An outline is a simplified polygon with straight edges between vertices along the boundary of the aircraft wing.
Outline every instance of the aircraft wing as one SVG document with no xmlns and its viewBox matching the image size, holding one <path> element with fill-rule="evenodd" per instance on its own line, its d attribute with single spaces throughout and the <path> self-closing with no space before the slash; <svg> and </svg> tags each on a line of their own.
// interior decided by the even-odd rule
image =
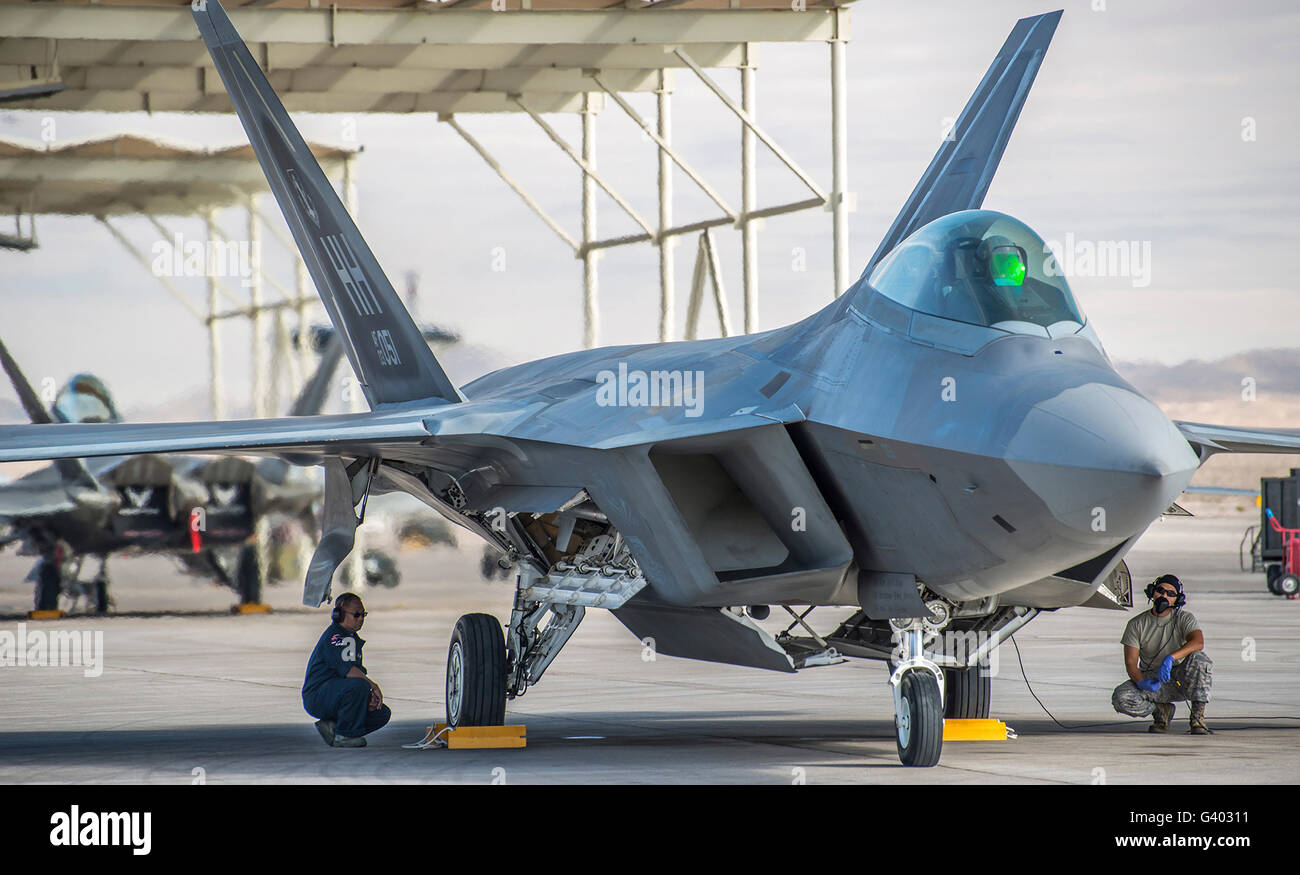
<svg viewBox="0 0 1300 875">
<path fill-rule="evenodd" d="M 869 262 L 866 272 L 909 234 L 933 220 L 952 213 L 981 207 L 989 186 L 1061 16 L 1060 10 L 1019 20 L 931 162 Z"/>
<path fill-rule="evenodd" d="M 51 515 L 75 510 L 76 506 L 62 489 L 49 489 L 34 493 L 30 490 L 14 488 L 13 484 L 0 485 L 0 521 L 13 521 L 31 517 Z"/>
<path fill-rule="evenodd" d="M 24 461 L 170 452 L 233 454 L 383 455 L 383 449 L 404 444 L 416 444 L 429 437 L 418 412 L 345 414 L 246 420 L 169 423 L 64 424 L 0 427 L 0 461 Z"/>
<path fill-rule="evenodd" d="M 1300 453 L 1300 429 L 1263 429 L 1195 423 L 1176 421 L 1175 426 L 1197 450 L 1202 462 L 1211 455 L 1222 452 L 1235 453 Z"/>
</svg>

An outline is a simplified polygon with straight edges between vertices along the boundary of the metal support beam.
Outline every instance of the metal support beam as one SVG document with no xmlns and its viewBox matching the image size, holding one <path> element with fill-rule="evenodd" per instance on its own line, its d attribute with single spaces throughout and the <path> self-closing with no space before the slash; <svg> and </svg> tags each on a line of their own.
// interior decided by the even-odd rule
<svg viewBox="0 0 1300 875">
<path fill-rule="evenodd" d="M 832 188 L 830 204 L 833 222 L 833 247 L 834 281 L 833 296 L 837 297 L 845 291 L 851 281 L 850 275 L 848 223 L 849 197 L 847 190 L 847 116 L 846 51 L 848 17 L 840 15 L 841 10 L 837 8 L 833 12 L 836 25 L 836 35 L 830 42 L 832 121 Z"/>
<path fill-rule="evenodd" d="M 657 132 L 653 135 L 659 147 L 658 152 L 659 238 L 658 243 L 661 302 L 660 313 L 659 340 L 665 342 L 672 339 L 674 318 L 674 262 L 672 250 L 677 238 L 664 235 L 672 221 L 672 161 L 676 160 L 670 148 L 671 138 L 671 73 L 667 70 L 660 70 L 657 94 Z M 639 121 L 637 117 L 619 96 L 612 94 L 616 102 Z M 679 165 L 686 169 L 680 160 Z"/>
<path fill-rule="evenodd" d="M 758 127 L 754 119 L 740 106 L 681 48 L 677 47 L 673 51 L 695 74 L 741 121 L 761 141 L 817 196 L 825 201 L 828 197 L 815 183 L 774 140 Z M 753 65 L 747 63 L 742 70 Z"/>
<path fill-rule="evenodd" d="M 310 333 L 309 305 L 310 301 L 310 281 L 305 262 L 295 248 L 295 281 L 297 296 L 295 307 L 297 317 L 298 339 L 297 353 L 301 372 L 305 381 L 312 373 L 313 354 Z"/>
<path fill-rule="evenodd" d="M 205 274 L 209 282 L 210 288 L 214 286 L 219 293 L 224 295 L 235 307 L 242 307 L 244 303 L 242 299 L 216 278 L 216 266 L 213 262 L 215 258 L 207 258 L 205 262 Z M 177 234 L 162 224 L 160 220 L 154 215 L 146 212 L 141 214 L 151 222 L 162 237 L 167 241 L 174 243 L 181 235 Z M 215 237 L 225 239 L 213 221 L 208 224 L 210 242 Z M 208 255 L 215 255 L 210 245 L 207 249 Z"/>
<path fill-rule="evenodd" d="M 168 277 L 160 275 L 154 272 L 150 260 L 137 248 L 104 216 L 95 216 L 96 220 L 107 229 L 120 244 L 154 275 L 165 288 L 188 310 L 199 320 L 204 321 L 205 317 L 201 310 L 192 303 L 189 299 Z"/>
<path fill-rule="evenodd" d="M 210 397 L 213 420 L 225 419 L 226 414 L 222 374 L 221 337 L 221 328 L 217 319 L 208 318 L 207 323 L 210 364 Z M 215 266 L 209 263 L 206 272 L 208 317 L 214 317 L 218 308 L 218 288 L 215 276 Z M 214 239 L 216 232 L 215 214 L 209 210 L 204 216 L 208 239 Z"/>
<path fill-rule="evenodd" d="M 559 148 L 584 171 L 584 177 L 589 177 L 598 185 L 648 234 L 654 235 L 655 231 L 648 222 L 639 215 L 624 198 L 617 193 L 607 182 L 596 173 L 595 166 L 584 157 L 587 132 L 587 119 L 593 118 L 597 110 L 592 103 L 593 93 L 587 92 L 584 96 L 585 105 L 583 111 L 584 151 L 582 157 L 546 122 L 517 96 L 512 98 L 517 105 L 527 113 Z"/>
<path fill-rule="evenodd" d="M 757 279 L 757 224 L 751 216 L 757 202 L 755 127 L 744 121 L 745 116 L 752 121 L 756 114 L 756 94 L 754 45 L 750 44 L 745 46 L 745 64 L 740 68 L 742 108 L 741 147 L 742 209 L 744 216 L 740 226 L 742 237 L 742 276 L 744 311 L 744 333 L 751 334 L 758 330 L 759 322 Z"/>
<path fill-rule="evenodd" d="M 721 335 L 728 338 L 732 333 L 717 251 L 710 230 L 705 230 L 700 235 L 695 262 L 686 322 L 686 340 L 698 340 L 699 320 L 704 294 L 704 287 L 707 280 L 710 284 Z"/>
<path fill-rule="evenodd" d="M 247 280 L 249 291 L 249 306 L 252 311 L 250 331 L 252 376 L 252 414 L 254 418 L 262 418 L 270 415 L 267 409 L 268 364 L 265 346 L 265 316 L 262 307 L 261 284 L 260 235 L 255 195 L 250 195 L 247 204 L 247 223 L 251 274 Z"/>
<path fill-rule="evenodd" d="M 583 170 L 582 180 L 583 262 L 584 290 L 584 348 L 595 348 L 599 331 L 597 294 L 598 290 L 597 263 L 600 253 L 588 246 L 596 237 L 595 177 L 593 172 L 596 164 L 595 113 L 590 104 L 591 95 L 587 94 L 582 118 L 582 156 L 580 164 Z M 567 144 L 563 147 L 569 152 Z"/>
<path fill-rule="evenodd" d="M 488 14 L 476 9 L 382 9 L 344 10 L 321 3 L 319 8 L 297 9 L 243 6 L 229 10 L 232 21 L 247 43 L 282 43 L 321 46 L 384 46 L 397 53 L 409 46 L 546 46 L 560 44 L 621 45 L 823 41 L 832 35 L 831 19 L 824 9 L 689 9 L 666 12 L 627 10 L 550 10 L 540 14 Z M 135 7 L 125 16 L 121 7 L 110 5 L 16 4 L 5 10 L 6 37 L 79 40 L 92 33 L 98 40 L 194 41 L 194 26 L 189 7 Z"/>
<path fill-rule="evenodd" d="M 260 278 L 269 284 L 287 300 L 295 300 L 296 295 L 269 274 L 263 273 Z M 253 213 L 262 222 L 258 227 L 271 231 L 273 236 L 284 242 L 285 238 L 283 234 L 276 230 L 264 213 L 259 209 Z M 218 285 L 237 308 L 243 308 L 243 301 L 218 280 Z M 235 243 L 222 230 L 219 226 L 213 226 L 216 237 L 228 243 Z M 297 248 L 291 244 L 287 244 L 290 248 L 290 252 L 297 254 Z M 265 302 L 260 307 L 265 308 L 274 306 Z M 249 310 L 250 315 L 255 311 L 251 306 Z M 250 259 L 252 256 L 251 250 L 252 246 L 250 241 Z"/>
<path fill-rule="evenodd" d="M 456 121 L 454 114 L 439 115 L 438 120 L 447 124 L 460 135 L 517 195 L 577 254 L 579 250 L 579 244 L 549 215 L 541 207 L 523 188 L 521 184 L 506 172 L 496 159 Z"/>
<path fill-rule="evenodd" d="M 737 212 L 691 167 L 672 149 L 668 139 L 654 130 L 619 93 L 609 88 L 599 75 L 592 75 L 593 79 L 613 100 L 659 147 L 661 163 L 666 159 L 676 163 L 690 179 L 696 183 L 706 195 L 726 213 L 736 219 Z M 672 73 L 667 70 L 660 70 L 661 83 Z M 660 90 L 655 93 L 662 95 L 671 91 L 671 83 L 668 92 Z"/>
</svg>

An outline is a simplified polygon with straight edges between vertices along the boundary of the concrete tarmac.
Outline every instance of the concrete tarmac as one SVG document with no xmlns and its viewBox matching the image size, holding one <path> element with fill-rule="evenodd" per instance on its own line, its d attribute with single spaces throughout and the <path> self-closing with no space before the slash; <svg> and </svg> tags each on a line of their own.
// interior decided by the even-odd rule
<svg viewBox="0 0 1300 875">
<path fill-rule="evenodd" d="M 1215 664 L 1210 738 L 1186 735 L 1186 704 L 1179 704 L 1174 732 L 1150 736 L 1146 722 L 1115 715 L 1109 704 L 1111 689 L 1124 679 L 1119 640 L 1126 614 L 1074 608 L 1040 616 L 1016 636 L 1032 690 L 1066 729 L 1054 723 L 1030 694 L 1012 645 L 1001 647 L 993 687 L 993 712 L 1019 735 L 1006 742 L 949 742 L 936 769 L 906 769 L 896 759 L 890 695 L 882 663 L 857 661 L 788 675 L 650 655 L 610 614 L 594 609 L 538 686 L 510 705 L 507 720 L 527 725 L 528 748 L 502 751 L 403 750 L 441 716 L 447 639 L 459 614 L 482 610 L 508 620 L 511 584 L 480 580 L 476 545 L 401 553 L 401 586 L 362 593 L 370 614 L 364 628 L 366 664 L 394 712 L 394 720 L 361 750 L 327 748 L 301 708 L 300 688 L 307 655 L 329 618 L 300 606 L 297 585 L 269 587 L 270 616 L 230 616 L 230 592 L 185 576 L 165 557 L 136 557 L 113 561 L 117 615 L 25 623 L 27 631 L 103 632 L 103 673 L 89 678 L 82 667 L 0 666 L 0 782 L 206 783 L 804 783 L 1296 783 L 1300 777 L 1300 603 L 1269 595 L 1260 574 L 1243 574 L 1237 568 L 1237 541 L 1255 514 L 1220 508 L 1205 516 L 1158 521 L 1129 556 L 1139 602 L 1141 585 L 1166 570 L 1183 578 Z M 31 599 L 31 585 L 22 582 L 32 561 L 8 551 L 0 555 L 0 631 L 16 632 Z M 831 630 L 847 609 L 819 609 L 811 618 L 818 631 Z M 766 624 L 777 629 L 780 610 Z"/>
</svg>

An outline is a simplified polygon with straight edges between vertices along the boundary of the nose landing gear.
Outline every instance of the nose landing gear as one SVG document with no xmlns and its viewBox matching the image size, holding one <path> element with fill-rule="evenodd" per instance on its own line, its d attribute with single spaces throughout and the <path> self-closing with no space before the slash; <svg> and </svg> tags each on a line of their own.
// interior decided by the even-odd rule
<svg viewBox="0 0 1300 875">
<path fill-rule="evenodd" d="M 906 766 L 931 767 L 938 763 L 942 751 L 944 715 L 943 708 L 943 677 L 941 669 L 923 654 L 924 633 L 929 630 L 921 619 L 890 620 L 899 641 L 902 657 L 894 669 L 889 680 L 893 694 L 897 748 L 900 761 Z"/>
</svg>

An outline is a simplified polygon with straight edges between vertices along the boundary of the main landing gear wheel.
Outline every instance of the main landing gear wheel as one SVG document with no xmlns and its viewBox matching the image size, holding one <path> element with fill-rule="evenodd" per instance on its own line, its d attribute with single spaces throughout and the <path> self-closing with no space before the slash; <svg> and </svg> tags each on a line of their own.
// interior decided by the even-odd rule
<svg viewBox="0 0 1300 875">
<path fill-rule="evenodd" d="M 944 697 L 944 718 L 961 719 L 985 719 L 990 717 L 991 689 L 991 677 L 988 671 L 977 665 L 963 670 L 955 669 L 944 669 L 945 684 Z"/>
<path fill-rule="evenodd" d="M 258 559 L 258 552 L 256 544 L 244 544 L 239 549 L 236 567 L 236 585 L 241 604 L 249 604 L 260 603 L 262 599 L 263 569 Z"/>
<path fill-rule="evenodd" d="M 505 642 L 501 626 L 494 616 L 479 613 L 462 616 L 457 622 L 451 638 L 447 667 L 446 692 L 447 723 L 450 727 L 503 725 L 505 720 L 507 667 Z"/>
<path fill-rule="evenodd" d="M 895 717 L 898 756 L 904 765 L 914 767 L 931 767 L 937 764 L 941 754 L 943 738 L 943 715 L 937 679 L 928 671 L 914 670 L 905 673 L 899 683 L 901 701 Z"/>
<path fill-rule="evenodd" d="M 62 587 L 62 559 L 60 551 L 56 550 L 43 554 L 36 573 L 35 606 L 36 610 L 43 611 L 59 610 L 59 597 Z"/>
</svg>

